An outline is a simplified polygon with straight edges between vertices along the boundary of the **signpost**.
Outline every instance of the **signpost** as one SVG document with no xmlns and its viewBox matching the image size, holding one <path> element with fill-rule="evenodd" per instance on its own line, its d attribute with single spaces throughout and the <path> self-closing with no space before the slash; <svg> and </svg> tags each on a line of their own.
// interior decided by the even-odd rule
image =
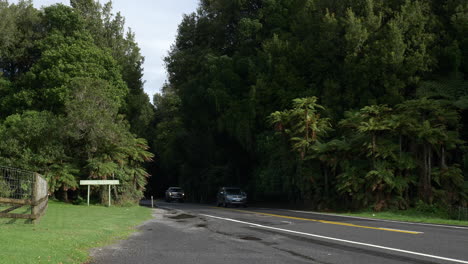
<svg viewBox="0 0 468 264">
<path fill-rule="evenodd" d="M 109 208 L 111 205 L 111 185 L 120 185 L 119 180 L 80 180 L 80 185 L 88 185 L 87 200 L 87 204 L 89 207 L 90 191 L 90 185 L 108 185 L 109 203 Z"/>
</svg>

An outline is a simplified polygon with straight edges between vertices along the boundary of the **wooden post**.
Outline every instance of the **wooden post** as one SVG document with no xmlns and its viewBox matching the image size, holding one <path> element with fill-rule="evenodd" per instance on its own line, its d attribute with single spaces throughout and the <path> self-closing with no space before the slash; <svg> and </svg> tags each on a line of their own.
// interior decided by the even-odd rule
<svg viewBox="0 0 468 264">
<path fill-rule="evenodd" d="M 38 179 L 39 181 L 39 177 L 35 172 L 34 176 L 34 180 L 32 190 L 32 195 L 31 200 L 32 204 L 31 211 L 31 215 L 34 216 L 38 215 L 38 205 L 34 203 L 39 200 L 38 194 L 39 192 L 38 187 L 39 189 Z M 37 219 L 33 219 L 32 222 L 34 224 L 38 223 Z"/>
<path fill-rule="evenodd" d="M 90 185 L 88 185 L 87 200 L 87 204 L 89 207 L 90 193 Z"/>
<path fill-rule="evenodd" d="M 154 207 L 153 204 L 153 196 L 151 196 L 151 207 L 153 208 Z"/>
<path fill-rule="evenodd" d="M 48 196 L 47 192 L 48 188 L 47 182 L 39 174 L 35 173 L 32 176 L 31 187 L 31 191 L 29 199 L 20 199 L 0 198 L 0 203 L 12 204 L 12 206 L 4 210 L 0 211 L 0 217 L 12 218 L 17 219 L 31 219 L 30 223 L 34 224 L 38 223 L 40 218 L 45 212 L 47 208 L 48 204 Z M 10 213 L 13 211 L 23 206 L 23 205 L 30 206 L 30 213 L 26 214 Z"/>
<path fill-rule="evenodd" d="M 110 208 L 111 204 L 111 185 L 108 185 L 108 200 L 109 198 L 108 205 Z"/>
<path fill-rule="evenodd" d="M 31 200 L 32 208 L 31 219 L 33 219 L 32 223 L 38 223 L 40 218 L 44 214 L 47 207 L 48 206 L 47 183 L 39 174 L 35 173 L 34 178 L 33 192 L 32 193 L 33 195 Z"/>
</svg>

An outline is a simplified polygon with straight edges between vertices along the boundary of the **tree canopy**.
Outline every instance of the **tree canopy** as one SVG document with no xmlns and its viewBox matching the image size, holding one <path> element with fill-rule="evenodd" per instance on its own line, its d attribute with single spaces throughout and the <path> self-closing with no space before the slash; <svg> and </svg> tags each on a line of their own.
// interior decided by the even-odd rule
<svg viewBox="0 0 468 264">
<path fill-rule="evenodd" d="M 218 185 L 239 185 L 246 188 L 256 200 L 284 198 L 319 208 L 340 207 L 406 208 L 420 201 L 448 205 L 467 205 L 467 181 L 466 126 L 467 122 L 466 99 L 468 84 L 466 32 L 468 4 L 463 0 L 439 1 L 424 0 L 406 1 L 361 0 L 357 1 L 306 0 L 290 1 L 277 0 L 263 1 L 256 0 L 238 1 L 201 1 L 197 11 L 185 16 L 179 27 L 177 38 L 166 60 L 169 79 L 164 91 L 155 97 L 157 126 L 155 136 L 164 135 L 164 140 L 155 141 L 156 155 L 166 162 L 158 169 L 161 181 L 181 184 L 195 201 L 211 200 Z"/>
<path fill-rule="evenodd" d="M 143 165 L 152 160 L 153 154 L 149 152 L 147 140 L 143 138 L 153 114 L 153 108 L 147 95 L 143 92 L 142 67 L 143 58 L 131 32 L 124 33 L 124 21 L 120 14 L 114 16 L 110 2 L 102 6 L 96 1 L 79 0 L 71 1 L 71 7 L 60 4 L 49 6 L 39 10 L 34 8 L 31 1 L 20 0 L 17 5 L 0 0 L 0 28 L 2 32 L 0 44 L 0 94 L 2 99 L 0 103 L 0 160 L 2 164 L 31 170 L 44 174 L 49 183 L 51 193 L 62 200 L 80 200 L 79 179 L 119 179 L 121 183 L 113 193 L 119 203 L 136 202 L 142 197 L 149 174 Z M 107 196 L 97 188 L 94 196 L 104 203 Z"/>
<path fill-rule="evenodd" d="M 165 59 L 168 80 L 151 102 L 143 89 L 143 58 L 133 32 L 125 27 L 125 18 L 119 13 L 112 13 L 112 2 L 103 3 L 93 0 L 70 0 L 70 6 L 56 4 L 39 10 L 34 8 L 31 1 L 21 0 L 16 4 L 0 1 L 0 163 L 37 171 L 47 177 L 53 194 L 64 199 L 79 199 L 79 179 L 118 179 L 123 183 L 112 192 L 120 202 L 136 201 L 145 194 L 160 195 L 167 186 L 179 185 L 185 189 L 189 200 L 204 202 L 212 200 L 219 186 L 239 186 L 245 188 L 251 200 L 283 200 L 317 208 L 344 208 L 403 209 L 423 203 L 443 207 L 466 206 L 468 197 L 468 4 L 463 0 L 345 0 L 341 1 L 327 0 L 200 0 L 197 11 L 183 17 L 174 43 Z M 106 202 L 101 189 L 95 188 L 94 197 Z"/>
</svg>

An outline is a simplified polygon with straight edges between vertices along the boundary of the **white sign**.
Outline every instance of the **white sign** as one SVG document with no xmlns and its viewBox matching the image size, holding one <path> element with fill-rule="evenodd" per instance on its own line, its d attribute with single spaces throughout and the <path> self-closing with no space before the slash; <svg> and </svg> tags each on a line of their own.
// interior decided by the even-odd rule
<svg viewBox="0 0 468 264">
<path fill-rule="evenodd" d="M 80 185 L 119 185 L 119 180 L 80 180 Z"/>
<path fill-rule="evenodd" d="M 89 207 L 90 193 L 90 185 L 108 185 L 108 196 L 109 208 L 111 205 L 111 189 L 110 185 L 119 185 L 119 180 L 80 180 L 80 185 L 88 185 L 87 199 L 87 203 Z"/>
</svg>

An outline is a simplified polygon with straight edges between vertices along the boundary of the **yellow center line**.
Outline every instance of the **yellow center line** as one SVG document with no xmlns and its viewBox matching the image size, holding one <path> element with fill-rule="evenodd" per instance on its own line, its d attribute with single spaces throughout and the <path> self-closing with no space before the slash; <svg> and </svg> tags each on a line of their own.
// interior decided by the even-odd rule
<svg viewBox="0 0 468 264">
<path fill-rule="evenodd" d="M 327 224 L 331 224 L 345 226 L 353 227 L 370 229 L 387 231 L 391 232 L 395 232 L 411 234 L 421 234 L 422 232 L 409 231 L 405 230 L 392 229 L 388 228 L 375 227 L 358 225 L 347 223 L 331 221 L 314 219 L 297 217 L 281 215 L 251 211 L 235 209 L 230 209 L 214 207 L 213 208 L 228 210 L 241 212 L 248 213 L 260 214 L 261 215 L 270 216 L 289 219 L 300 220 L 305 221 L 318 222 Z"/>
</svg>

